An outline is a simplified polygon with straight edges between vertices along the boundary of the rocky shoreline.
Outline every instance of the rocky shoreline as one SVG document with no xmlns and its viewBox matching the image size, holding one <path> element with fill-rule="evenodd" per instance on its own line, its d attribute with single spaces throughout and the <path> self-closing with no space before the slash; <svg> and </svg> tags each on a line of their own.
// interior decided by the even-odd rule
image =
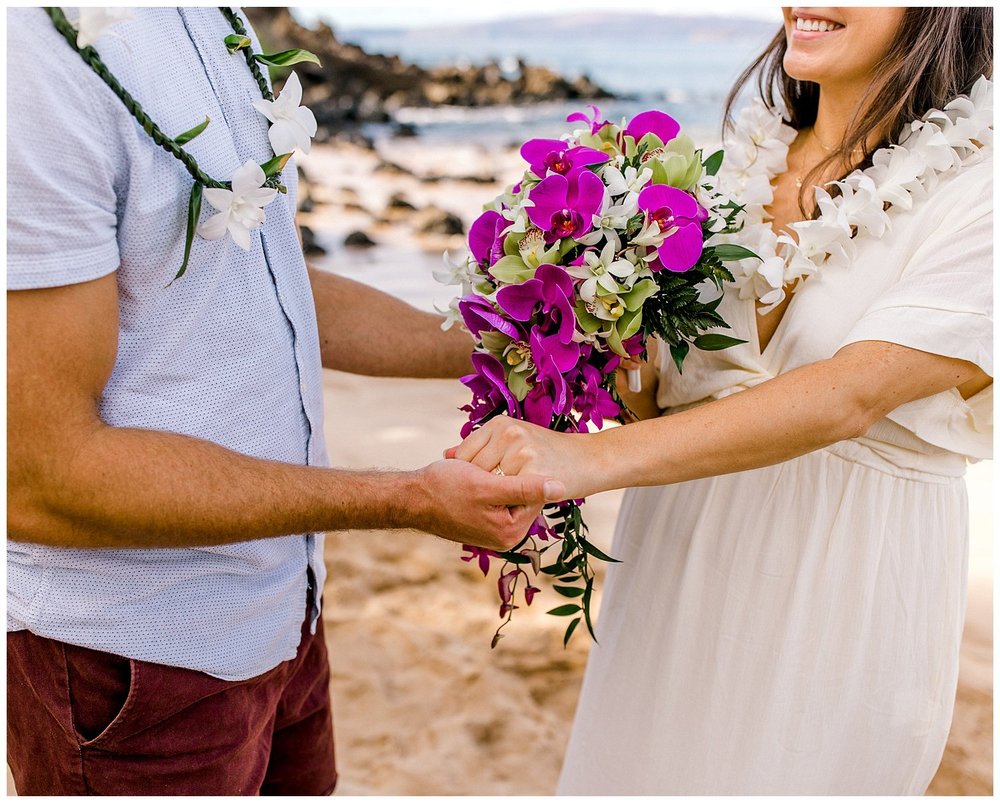
<svg viewBox="0 0 1000 803">
<path fill-rule="evenodd" d="M 286 7 L 259 7 L 245 9 L 267 53 L 299 47 L 315 53 L 322 63 L 322 68 L 310 63 L 295 65 L 303 86 L 303 101 L 315 114 L 319 127 L 317 141 L 326 141 L 339 132 L 365 122 L 391 123 L 395 111 L 405 107 L 456 106 L 471 107 L 511 104 L 526 104 L 555 101 L 612 99 L 617 96 L 585 76 L 569 80 L 548 68 L 519 61 L 515 70 L 506 71 L 496 62 L 466 66 L 444 66 L 428 69 L 406 62 L 399 57 L 369 53 L 358 46 L 342 42 L 328 25 L 321 23 L 311 29 L 298 24 Z M 399 134 L 413 133 L 406 125 L 397 124 Z"/>
</svg>

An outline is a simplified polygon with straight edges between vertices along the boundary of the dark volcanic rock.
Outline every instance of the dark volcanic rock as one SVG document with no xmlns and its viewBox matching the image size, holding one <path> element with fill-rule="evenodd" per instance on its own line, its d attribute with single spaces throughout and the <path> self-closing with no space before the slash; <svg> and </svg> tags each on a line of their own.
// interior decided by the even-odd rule
<svg viewBox="0 0 1000 803">
<path fill-rule="evenodd" d="M 387 205 L 388 209 L 406 211 L 414 211 L 417 207 L 406 199 L 404 195 L 400 193 L 394 193 L 389 199 Z"/>
<path fill-rule="evenodd" d="M 428 207 L 420 212 L 415 221 L 415 226 L 419 232 L 448 235 L 460 235 L 465 233 L 464 225 L 460 217 L 450 212 L 434 207 Z"/>
<path fill-rule="evenodd" d="M 266 51 L 271 52 L 300 47 L 315 53 L 322 62 L 322 68 L 308 62 L 294 66 L 303 84 L 303 101 L 315 114 L 319 126 L 318 141 L 324 141 L 353 122 L 390 122 L 392 113 L 402 106 L 458 105 L 476 106 L 572 99 L 611 98 L 612 94 L 585 77 L 568 80 L 549 69 L 520 62 L 509 78 L 496 63 L 475 66 L 449 66 L 426 69 L 405 62 L 398 57 L 367 53 L 360 47 L 339 41 L 331 28 L 322 22 L 312 30 L 299 26 L 286 7 L 257 7 L 245 9 Z M 407 129 L 401 125 L 396 128 L 397 135 L 406 135 Z"/>
<path fill-rule="evenodd" d="M 370 238 L 368 234 L 360 230 L 349 232 L 344 241 L 344 245 L 351 247 L 364 248 L 375 246 L 376 242 Z"/>
<path fill-rule="evenodd" d="M 317 242 L 315 234 L 311 228 L 307 226 L 300 225 L 299 228 L 302 240 L 304 254 L 309 255 L 321 255 L 327 253 L 326 249 Z"/>
</svg>

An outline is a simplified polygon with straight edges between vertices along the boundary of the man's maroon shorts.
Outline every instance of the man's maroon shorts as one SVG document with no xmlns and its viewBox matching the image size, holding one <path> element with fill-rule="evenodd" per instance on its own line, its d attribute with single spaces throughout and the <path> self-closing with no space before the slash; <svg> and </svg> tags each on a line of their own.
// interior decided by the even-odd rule
<svg viewBox="0 0 1000 803">
<path fill-rule="evenodd" d="M 252 795 L 257 794 L 330 795 L 336 783 L 328 662 L 321 621 L 314 636 L 303 625 L 303 636 L 296 657 L 253 679 L 233 682 L 218 679 L 200 672 L 119 657 L 18 631 L 7 634 L 8 690 L 8 760 L 19 795 Z"/>
</svg>

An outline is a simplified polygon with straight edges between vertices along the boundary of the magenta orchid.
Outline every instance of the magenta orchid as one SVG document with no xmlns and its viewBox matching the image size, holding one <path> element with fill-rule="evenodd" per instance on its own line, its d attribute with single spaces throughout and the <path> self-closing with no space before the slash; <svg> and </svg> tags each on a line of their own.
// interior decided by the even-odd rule
<svg viewBox="0 0 1000 803">
<path fill-rule="evenodd" d="M 520 327 L 497 311 L 494 305 L 484 298 L 473 294 L 460 299 L 458 305 L 459 311 L 468 330 L 474 337 L 481 339 L 483 331 L 496 331 L 506 335 L 513 340 L 523 340 L 527 337 Z"/>
<path fill-rule="evenodd" d="M 597 428 L 602 427 L 605 419 L 612 419 L 621 413 L 621 408 L 604 386 L 605 375 L 591 364 L 583 364 L 581 368 L 578 386 L 574 388 L 575 392 L 575 407 L 580 414 L 582 422 L 588 422 L 594 424 Z"/>
<path fill-rule="evenodd" d="M 664 268 L 672 272 L 687 272 L 700 260 L 704 244 L 703 239 L 702 222 L 705 218 L 705 211 L 689 193 L 665 185 L 652 185 L 639 193 L 638 206 L 646 215 L 648 220 L 657 224 L 661 232 L 667 235 L 657 249 L 657 259 L 649 265 L 653 271 Z"/>
<path fill-rule="evenodd" d="M 511 285 L 501 288 L 497 294 L 497 303 L 513 320 L 529 322 L 538 310 L 542 318 L 541 325 L 544 332 L 549 333 L 554 329 L 558 334 L 559 341 L 566 344 L 572 342 L 576 319 L 574 308 L 575 297 L 573 280 L 562 267 L 546 264 L 539 267 L 533 278 L 520 284 Z"/>
<path fill-rule="evenodd" d="M 475 560 L 484 577 L 488 575 L 491 558 L 497 557 L 497 552 L 476 546 L 463 545 L 463 552 L 469 553 L 462 556 L 462 560 L 468 562 Z"/>
<path fill-rule="evenodd" d="M 462 430 L 464 437 L 480 422 L 499 408 L 514 418 L 522 418 L 519 403 L 507 386 L 504 367 L 496 357 L 489 353 L 477 352 L 471 356 L 475 373 L 462 377 L 460 381 L 468 387 L 473 394 L 473 402 L 462 409 L 470 413 L 470 419 Z"/>
<path fill-rule="evenodd" d="M 655 110 L 650 110 L 641 113 L 632 118 L 626 127 L 624 133 L 634 138 L 637 142 L 648 133 L 654 134 L 665 144 L 676 137 L 680 131 L 680 126 L 673 118 L 661 111 Z"/>
<path fill-rule="evenodd" d="M 589 104 L 587 108 L 591 111 L 590 118 L 581 112 L 575 112 L 566 117 L 566 122 L 582 122 L 590 125 L 590 133 L 595 134 L 606 125 L 610 125 L 610 121 L 601 119 L 599 108 L 595 105 Z"/>
<path fill-rule="evenodd" d="M 468 238 L 471 253 L 477 264 L 485 263 L 492 267 L 503 255 L 503 233 L 509 223 L 501 214 L 492 210 L 485 212 L 475 220 L 470 228 Z"/>
<path fill-rule="evenodd" d="M 603 164 L 611 159 L 607 153 L 583 146 L 569 147 L 565 141 L 552 139 L 533 139 L 525 143 L 520 150 L 521 156 L 529 163 L 531 172 L 540 178 L 553 174 L 567 175 L 592 165 Z"/>
<path fill-rule="evenodd" d="M 530 222 L 543 231 L 547 243 L 568 237 L 575 239 L 592 231 L 594 218 L 602 209 L 606 190 L 604 183 L 595 173 L 585 169 L 567 176 L 556 173 L 547 177 L 530 191 L 529 197 L 533 205 L 526 210 Z"/>
</svg>

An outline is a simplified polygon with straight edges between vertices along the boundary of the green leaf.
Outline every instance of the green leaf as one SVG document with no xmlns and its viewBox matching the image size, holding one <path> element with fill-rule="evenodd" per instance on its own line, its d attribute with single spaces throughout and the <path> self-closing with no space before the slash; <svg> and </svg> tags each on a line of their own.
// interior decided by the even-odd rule
<svg viewBox="0 0 1000 803">
<path fill-rule="evenodd" d="M 188 264 L 192 245 L 201 211 L 203 186 L 200 182 L 195 182 L 192 188 L 189 201 L 187 227 L 183 261 L 181 266 L 173 280 L 180 278 L 186 271 Z"/>
<path fill-rule="evenodd" d="M 281 172 L 293 154 L 288 152 L 287 154 L 277 155 L 260 166 L 267 177 L 269 177 Z"/>
<path fill-rule="evenodd" d="M 581 619 L 577 618 L 572 621 L 567 628 L 565 633 L 563 642 L 564 644 L 564 649 L 568 644 L 568 642 L 577 627 L 580 623 Z"/>
<path fill-rule="evenodd" d="M 211 121 L 210 117 L 206 116 L 205 120 L 201 123 L 174 138 L 175 145 L 183 145 L 192 140 L 205 130 Z"/>
<path fill-rule="evenodd" d="M 740 260 L 748 258 L 752 258 L 760 260 L 760 257 L 752 251 L 742 246 L 731 244 L 722 244 L 712 247 L 713 255 L 720 260 L 727 261 Z"/>
<path fill-rule="evenodd" d="M 687 341 L 683 341 L 676 345 L 671 345 L 670 350 L 671 356 L 678 370 L 678 373 L 682 373 L 682 364 L 690 349 L 690 345 Z"/>
<path fill-rule="evenodd" d="M 503 552 L 497 554 L 506 561 L 515 564 L 526 564 L 531 562 L 529 557 L 520 554 L 515 552 Z"/>
<path fill-rule="evenodd" d="M 556 616 L 566 616 L 573 615 L 581 610 L 580 606 L 575 604 L 569 604 L 565 605 L 562 605 L 548 611 L 548 614 Z"/>
<path fill-rule="evenodd" d="M 696 347 L 702 350 L 711 351 L 720 350 L 748 342 L 746 341 L 719 334 L 706 334 L 695 338 L 693 342 Z"/>
<path fill-rule="evenodd" d="M 600 560 L 611 563 L 620 563 L 620 561 L 605 554 L 590 542 L 581 538 L 579 541 L 579 545 L 584 551 Z"/>
<path fill-rule="evenodd" d="M 309 62 L 321 67 L 321 63 L 316 55 L 303 49 L 296 48 L 272 54 L 255 54 L 254 59 L 260 62 L 271 66 L 284 67 L 290 66 L 298 63 Z"/>
<path fill-rule="evenodd" d="M 571 598 L 580 597 L 583 593 L 583 589 L 581 588 L 569 586 L 559 586 L 557 585 L 553 587 L 556 592 L 566 597 Z"/>
<path fill-rule="evenodd" d="M 235 34 L 230 34 L 224 38 L 224 42 L 229 53 L 232 54 L 241 49 L 248 48 L 252 45 L 251 39 L 247 36 L 243 36 Z"/>
<path fill-rule="evenodd" d="M 597 641 L 591 617 L 591 597 L 593 589 L 593 578 L 588 578 L 585 591 L 583 597 L 583 605 L 584 615 L 589 633 L 596 643 Z"/>
<path fill-rule="evenodd" d="M 707 158 L 703 163 L 706 174 L 713 176 L 716 175 L 723 161 L 724 154 L 723 150 L 718 150 Z"/>
</svg>

